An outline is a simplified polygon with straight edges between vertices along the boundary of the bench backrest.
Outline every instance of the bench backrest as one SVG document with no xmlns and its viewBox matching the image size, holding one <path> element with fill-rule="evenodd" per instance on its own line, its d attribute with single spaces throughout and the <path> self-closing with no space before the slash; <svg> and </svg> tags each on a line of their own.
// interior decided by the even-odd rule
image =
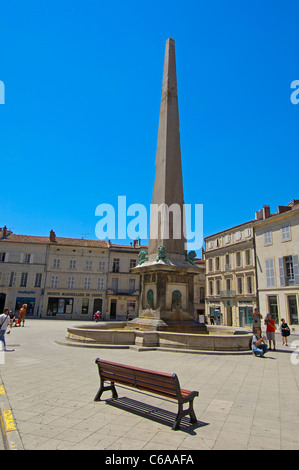
<svg viewBox="0 0 299 470">
<path fill-rule="evenodd" d="M 114 382 L 129 386 L 142 390 L 158 394 L 169 398 L 176 399 L 180 394 L 180 386 L 176 374 L 168 374 L 139 368 L 98 359 L 94 362 L 98 365 L 99 373 L 102 379 L 107 381 Z"/>
</svg>

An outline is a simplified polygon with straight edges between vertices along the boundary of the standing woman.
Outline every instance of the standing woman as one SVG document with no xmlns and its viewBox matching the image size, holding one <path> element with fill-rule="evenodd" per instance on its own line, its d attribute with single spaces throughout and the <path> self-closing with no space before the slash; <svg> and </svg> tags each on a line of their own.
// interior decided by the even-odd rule
<svg viewBox="0 0 299 470">
<path fill-rule="evenodd" d="M 287 342 L 287 338 L 290 334 L 290 329 L 288 325 L 285 321 L 286 320 L 282 318 L 281 321 L 281 325 L 280 327 L 282 339 L 282 344 L 288 346 Z"/>
<path fill-rule="evenodd" d="M 27 309 L 27 304 L 23 304 L 22 307 L 19 312 L 18 324 L 20 325 L 22 320 L 22 326 L 24 327 L 26 311 Z"/>
</svg>

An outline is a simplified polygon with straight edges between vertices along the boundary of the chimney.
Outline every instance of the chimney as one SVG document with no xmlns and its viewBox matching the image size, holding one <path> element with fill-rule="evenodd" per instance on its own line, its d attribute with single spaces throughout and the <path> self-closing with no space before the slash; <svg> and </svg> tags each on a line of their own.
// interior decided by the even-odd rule
<svg viewBox="0 0 299 470">
<path fill-rule="evenodd" d="M 255 212 L 255 218 L 256 220 L 260 220 L 263 219 L 263 210 L 258 210 L 260 211 Z"/>
<path fill-rule="evenodd" d="M 4 225 L 2 233 L 2 237 L 5 238 L 7 235 L 7 227 L 5 226 Z"/>
<path fill-rule="evenodd" d="M 50 241 L 51 243 L 55 243 L 56 241 L 56 235 L 54 231 L 52 229 L 50 232 Z"/>
<path fill-rule="evenodd" d="M 270 206 L 268 205 L 264 205 L 263 208 L 263 219 L 269 218 L 270 216 Z"/>
</svg>

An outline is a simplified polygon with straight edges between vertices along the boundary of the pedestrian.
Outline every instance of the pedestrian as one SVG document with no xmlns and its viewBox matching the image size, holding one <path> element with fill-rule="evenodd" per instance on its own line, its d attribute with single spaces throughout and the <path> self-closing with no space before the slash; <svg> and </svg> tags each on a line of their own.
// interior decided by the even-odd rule
<svg viewBox="0 0 299 470">
<path fill-rule="evenodd" d="M 282 318 L 280 327 L 282 339 L 282 345 L 284 345 L 288 346 L 287 339 L 287 338 L 290 334 L 290 329 L 288 325 L 285 321 L 286 320 Z"/>
<path fill-rule="evenodd" d="M 271 344 L 273 341 L 273 347 L 274 351 L 276 350 L 275 331 L 276 327 L 275 326 L 275 321 L 272 315 L 268 313 L 265 318 L 266 331 L 266 335 L 269 342 L 269 350 L 271 350 Z"/>
<path fill-rule="evenodd" d="M 9 310 L 10 322 L 10 328 L 14 327 L 13 326 L 13 322 L 14 323 L 16 319 L 15 320 L 15 316 L 12 309 Z"/>
<path fill-rule="evenodd" d="M 258 308 L 255 308 L 252 316 L 253 326 L 253 334 L 255 334 L 258 328 L 261 329 L 261 320 L 263 317 L 260 313 Z"/>
<path fill-rule="evenodd" d="M 256 332 L 253 337 L 252 342 L 252 350 L 255 356 L 256 355 L 257 356 L 264 357 L 264 355 L 267 351 L 267 345 L 265 344 L 266 336 L 261 336 L 261 329 L 259 328 L 257 328 Z"/>
<path fill-rule="evenodd" d="M 211 314 L 210 319 L 211 325 L 214 325 L 214 316 L 212 315 Z"/>
<path fill-rule="evenodd" d="M 20 310 L 19 309 L 18 325 L 21 326 L 21 320 L 22 322 L 22 327 L 24 327 L 26 311 L 27 309 L 27 304 L 23 304 Z"/>
<path fill-rule="evenodd" d="M 5 336 L 6 330 L 11 321 L 10 319 L 9 312 L 8 308 L 4 308 L 3 314 L 0 315 L 0 342 L 1 342 L 3 346 L 2 348 L 5 352 L 6 351 L 6 347 Z M 11 331 L 7 332 L 10 333 L 10 332 Z"/>
</svg>

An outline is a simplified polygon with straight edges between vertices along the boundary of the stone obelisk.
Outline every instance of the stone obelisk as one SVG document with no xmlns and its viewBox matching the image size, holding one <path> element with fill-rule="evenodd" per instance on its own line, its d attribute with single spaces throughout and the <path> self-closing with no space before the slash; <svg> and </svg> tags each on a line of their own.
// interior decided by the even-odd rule
<svg viewBox="0 0 299 470">
<path fill-rule="evenodd" d="M 173 39 L 169 38 L 166 43 L 159 125 L 156 158 L 156 173 L 153 191 L 148 253 L 140 252 L 140 263 L 133 271 L 140 274 L 141 287 L 138 318 L 129 323 L 132 328 L 152 330 L 166 330 L 183 331 L 194 327 L 194 276 L 200 272 L 191 257 L 187 257 L 185 231 L 184 203 L 181 158 L 178 103 L 175 52 L 175 43 Z"/>
<path fill-rule="evenodd" d="M 178 101 L 175 52 L 175 43 L 173 39 L 169 38 L 166 43 L 162 89 L 157 146 L 156 157 L 156 173 L 152 199 L 153 212 L 152 210 L 150 233 L 148 250 L 149 260 L 156 259 L 159 246 L 163 246 L 166 251 L 168 259 L 176 259 L 185 260 L 186 251 L 184 233 L 185 235 L 183 204 L 184 206 L 183 185 L 181 159 Z M 160 212 L 154 212 L 155 205 L 160 206 Z M 166 222 L 165 228 L 161 223 Z M 161 220 L 164 215 L 165 220 Z"/>
</svg>

